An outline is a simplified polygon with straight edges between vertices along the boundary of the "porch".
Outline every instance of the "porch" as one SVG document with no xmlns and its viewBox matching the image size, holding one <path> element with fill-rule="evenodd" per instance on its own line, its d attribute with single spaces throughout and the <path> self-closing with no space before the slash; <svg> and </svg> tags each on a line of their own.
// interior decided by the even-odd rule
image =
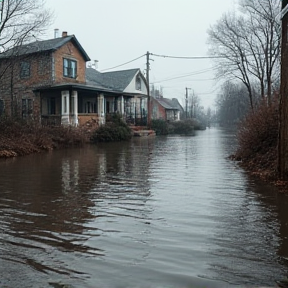
<svg viewBox="0 0 288 288">
<path fill-rule="evenodd" d="M 50 89 L 42 89 L 39 94 L 40 100 L 40 112 L 42 125 L 62 125 L 81 126 L 92 121 L 99 126 L 105 124 L 105 120 L 107 115 L 115 113 L 122 115 L 124 121 L 132 124 L 145 125 L 147 120 L 147 99 L 145 99 L 141 96 L 125 95 L 119 93 L 107 91 L 100 91 L 97 89 L 81 85 L 81 87 L 75 87 L 75 85 L 67 85 L 63 88 L 63 84 L 61 87 L 54 87 Z"/>
</svg>

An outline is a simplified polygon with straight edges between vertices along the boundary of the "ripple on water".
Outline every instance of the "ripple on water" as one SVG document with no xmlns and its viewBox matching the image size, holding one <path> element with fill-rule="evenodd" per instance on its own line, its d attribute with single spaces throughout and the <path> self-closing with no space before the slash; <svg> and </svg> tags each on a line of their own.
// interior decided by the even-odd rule
<svg viewBox="0 0 288 288">
<path fill-rule="evenodd" d="M 273 285 L 275 280 L 285 276 L 288 264 L 280 259 L 288 255 L 287 197 L 269 193 L 270 188 L 251 179 L 234 163 L 227 159 L 235 147 L 234 136 L 224 130 L 214 128 L 200 132 L 194 137 L 183 137 L 177 136 L 134 139 L 130 142 L 100 145 L 20 158 L 14 161 L 0 162 L 0 232 L 0 287 L 51 287 L 63 283 L 77 287 L 200 287 L 231 287 L 235 285 Z"/>
</svg>

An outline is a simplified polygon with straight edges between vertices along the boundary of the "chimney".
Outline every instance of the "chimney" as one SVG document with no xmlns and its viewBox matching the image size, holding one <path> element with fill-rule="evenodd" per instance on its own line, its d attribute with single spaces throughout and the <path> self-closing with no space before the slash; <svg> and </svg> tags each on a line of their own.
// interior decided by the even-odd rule
<svg viewBox="0 0 288 288">
<path fill-rule="evenodd" d="M 99 61 L 98 60 L 94 60 L 95 71 L 96 70 L 98 69 L 98 63 Z"/>
<path fill-rule="evenodd" d="M 67 31 L 63 31 L 62 33 L 62 37 L 67 37 Z"/>
<path fill-rule="evenodd" d="M 58 38 L 59 36 L 59 30 L 60 29 L 56 28 L 54 30 L 54 38 Z"/>
</svg>

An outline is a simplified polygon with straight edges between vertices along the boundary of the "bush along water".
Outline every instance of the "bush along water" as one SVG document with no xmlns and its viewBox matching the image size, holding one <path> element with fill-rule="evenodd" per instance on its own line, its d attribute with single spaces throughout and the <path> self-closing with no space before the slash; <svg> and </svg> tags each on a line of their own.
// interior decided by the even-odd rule
<svg viewBox="0 0 288 288">
<path fill-rule="evenodd" d="M 132 135 L 132 132 L 129 126 L 122 120 L 120 115 L 118 114 L 112 114 L 114 115 L 109 115 L 106 120 L 106 124 L 101 126 L 92 134 L 91 139 L 92 143 L 101 142 L 123 141 L 131 139 Z"/>
<path fill-rule="evenodd" d="M 166 121 L 161 119 L 152 119 L 151 122 L 151 129 L 155 131 L 156 135 L 165 135 L 169 134 L 169 132 L 168 125 Z"/>
<path fill-rule="evenodd" d="M 270 107 L 266 103 L 262 103 L 255 111 L 250 113 L 241 123 L 238 132 L 238 148 L 235 154 L 230 158 L 240 161 L 241 165 L 252 172 L 252 174 L 256 175 L 265 180 L 275 180 L 277 177 L 277 147 L 279 127 L 278 99 L 274 99 L 274 101 Z"/>
<path fill-rule="evenodd" d="M 181 134 L 179 135 L 194 135 L 194 128 L 195 124 L 194 120 L 190 119 L 184 120 L 182 121 L 168 122 L 164 120 L 160 119 L 156 119 L 151 121 L 151 128 L 155 131 L 156 135 Z"/>
<path fill-rule="evenodd" d="M 87 140 L 85 136 L 80 130 L 73 127 L 68 127 L 60 126 L 62 127 L 41 126 L 38 122 L 34 121 L 27 122 L 22 119 L 17 119 L 9 117 L 0 117 L 0 157 L 4 158 L 27 155 L 29 154 L 52 150 L 58 148 L 77 146 L 84 144 Z"/>
</svg>

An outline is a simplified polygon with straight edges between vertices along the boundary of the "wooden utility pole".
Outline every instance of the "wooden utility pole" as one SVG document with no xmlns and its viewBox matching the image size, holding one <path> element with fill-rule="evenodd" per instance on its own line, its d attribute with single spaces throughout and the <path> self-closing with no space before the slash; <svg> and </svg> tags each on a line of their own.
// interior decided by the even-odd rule
<svg viewBox="0 0 288 288">
<path fill-rule="evenodd" d="M 185 98 L 186 104 L 186 120 L 188 117 L 188 90 L 191 90 L 191 88 L 187 88 L 186 86 L 186 100 Z"/>
<path fill-rule="evenodd" d="M 150 60 L 149 58 L 150 54 L 147 50 L 146 57 L 146 73 L 147 91 L 147 125 L 150 129 L 151 125 L 151 104 L 150 89 L 149 78 L 150 64 Z"/>
<path fill-rule="evenodd" d="M 279 123 L 280 121 L 278 144 L 278 169 L 279 177 L 283 180 L 288 180 L 288 39 L 287 35 L 288 29 L 288 0 L 282 0 L 282 31 L 281 64 L 281 79 L 280 92 L 279 115 Z"/>
</svg>

